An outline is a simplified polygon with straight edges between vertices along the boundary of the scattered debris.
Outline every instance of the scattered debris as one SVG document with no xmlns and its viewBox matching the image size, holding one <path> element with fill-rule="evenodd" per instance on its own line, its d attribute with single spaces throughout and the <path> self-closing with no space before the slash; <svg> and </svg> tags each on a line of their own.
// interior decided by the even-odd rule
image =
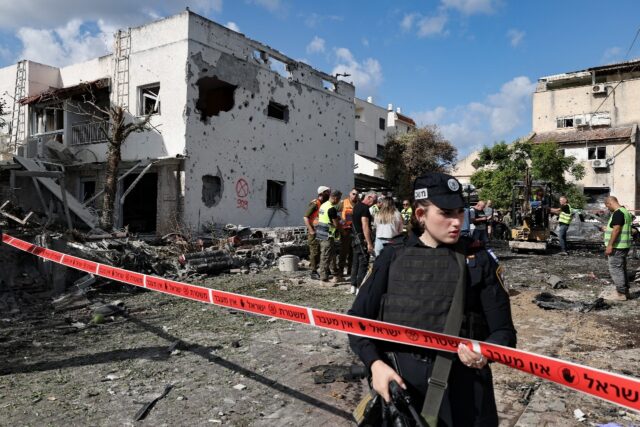
<svg viewBox="0 0 640 427">
<path fill-rule="evenodd" d="M 336 381 L 343 382 L 349 382 L 358 381 L 366 376 L 367 372 L 366 368 L 362 365 L 343 366 L 339 365 L 319 365 L 310 368 L 310 371 L 313 372 L 313 379 L 315 384 L 323 384 L 332 383 Z"/>
<path fill-rule="evenodd" d="M 610 308 L 610 305 L 605 302 L 603 298 L 598 298 L 590 303 L 579 302 L 571 301 L 562 297 L 547 292 L 543 292 L 535 296 L 535 297 L 533 302 L 539 307 L 545 309 L 571 310 L 581 312 L 589 312 L 593 310 L 604 310 Z"/>
<path fill-rule="evenodd" d="M 567 288 L 567 286 L 560 277 L 552 274 L 547 277 L 547 283 L 551 285 L 553 289 L 556 289 Z"/>
<path fill-rule="evenodd" d="M 240 383 L 234 386 L 233 385 L 233 389 L 241 391 L 246 389 L 248 387 L 245 385 Z"/>
<path fill-rule="evenodd" d="M 144 419 L 156 403 L 167 395 L 174 386 L 171 384 L 167 384 L 163 392 L 157 397 L 151 401 L 147 403 L 135 414 L 134 419 L 135 421 L 139 421 Z"/>
<path fill-rule="evenodd" d="M 579 409 L 575 409 L 574 412 L 574 417 L 575 417 L 577 421 L 582 422 L 586 420 L 586 416 L 583 411 Z"/>
</svg>

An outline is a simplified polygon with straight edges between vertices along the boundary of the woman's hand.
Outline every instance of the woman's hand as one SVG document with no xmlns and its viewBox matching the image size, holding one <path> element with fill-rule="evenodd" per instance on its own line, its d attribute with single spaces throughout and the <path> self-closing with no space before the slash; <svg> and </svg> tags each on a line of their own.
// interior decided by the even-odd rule
<svg viewBox="0 0 640 427">
<path fill-rule="evenodd" d="M 471 368 L 482 369 L 488 362 L 487 358 L 482 355 L 471 350 L 464 344 L 460 343 L 458 347 L 458 356 L 462 363 Z"/>
<path fill-rule="evenodd" d="M 377 360 L 371 364 L 372 380 L 372 385 L 374 389 L 386 402 L 390 402 L 389 383 L 393 380 L 397 382 L 402 388 L 406 390 L 406 386 L 402 378 L 388 365 L 381 360 Z"/>
</svg>

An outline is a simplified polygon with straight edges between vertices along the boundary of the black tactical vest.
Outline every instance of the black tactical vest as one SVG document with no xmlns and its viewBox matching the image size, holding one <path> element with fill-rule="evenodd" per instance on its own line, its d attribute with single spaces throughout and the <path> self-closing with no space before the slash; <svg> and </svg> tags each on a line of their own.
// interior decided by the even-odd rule
<svg viewBox="0 0 640 427">
<path fill-rule="evenodd" d="M 387 293 L 383 296 L 379 316 L 380 320 L 401 325 L 437 332 L 443 331 L 459 275 L 467 273 L 459 270 L 454 251 L 447 247 L 432 248 L 419 246 L 398 247 L 396 255 L 390 266 L 388 280 Z M 466 309 L 460 336 L 482 340 L 489 334 L 483 313 L 472 312 Z"/>
</svg>

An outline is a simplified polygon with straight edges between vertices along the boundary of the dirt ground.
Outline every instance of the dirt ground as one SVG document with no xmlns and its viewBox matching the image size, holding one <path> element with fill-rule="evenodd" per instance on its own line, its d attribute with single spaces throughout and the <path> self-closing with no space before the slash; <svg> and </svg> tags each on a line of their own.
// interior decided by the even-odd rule
<svg viewBox="0 0 640 427">
<path fill-rule="evenodd" d="M 0 290 L 0 370 L 0 425 L 15 426 L 68 425 L 142 426 L 183 425 L 276 426 L 354 426 L 349 415 L 367 388 L 363 381 L 343 377 L 350 366 L 358 361 L 348 348 L 346 336 L 309 327 L 233 311 L 152 292 L 133 291 L 111 283 L 95 287 L 85 295 L 70 295 L 53 305 L 33 270 L 34 257 L 4 246 L 0 248 L 0 269 L 3 273 Z M 568 256 L 510 253 L 504 245 L 494 245 L 511 287 L 513 315 L 518 333 L 519 348 L 629 375 L 640 376 L 639 287 L 631 287 L 635 299 L 603 309 L 586 312 L 571 310 L 542 310 L 532 300 L 543 291 L 577 302 L 592 303 L 609 280 L 604 254 L 579 250 Z M 609 423 L 640 425 L 638 414 L 494 363 L 494 382 L 502 426 L 600 425 Z M 334 286 L 307 279 L 307 272 L 283 273 L 274 269 L 255 274 L 220 275 L 195 284 L 291 303 L 345 312 L 354 298 L 346 293 L 347 284 Z M 96 316 L 95 307 L 121 300 L 126 313 Z M 552 289 L 546 278 L 551 274 L 558 276 L 566 288 Z M 586 415 L 582 422 L 573 415 L 577 408 Z M 162 395 L 143 415 L 142 407 Z M 630 260 L 630 272 L 638 266 L 637 260 Z"/>
</svg>

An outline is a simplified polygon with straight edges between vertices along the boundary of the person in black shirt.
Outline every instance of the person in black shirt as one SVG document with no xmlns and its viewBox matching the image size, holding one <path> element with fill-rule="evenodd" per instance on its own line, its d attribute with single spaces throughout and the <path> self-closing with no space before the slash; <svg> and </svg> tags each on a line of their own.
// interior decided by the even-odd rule
<svg viewBox="0 0 640 427">
<path fill-rule="evenodd" d="M 371 192 L 366 194 L 362 201 L 356 204 L 353 210 L 353 221 L 352 225 L 353 229 L 353 238 L 352 242 L 353 254 L 353 261 L 351 275 L 351 288 L 350 293 L 355 294 L 365 277 L 367 272 L 370 256 L 374 251 L 371 227 L 373 220 L 369 208 L 377 202 L 377 196 L 375 192 Z"/>
<path fill-rule="evenodd" d="M 491 251 L 477 246 L 471 247 L 471 240 L 460 241 L 464 205 L 459 182 L 447 174 L 431 173 L 416 179 L 414 186 L 415 197 L 412 220 L 412 234 L 404 241 L 388 244 L 374 263 L 373 272 L 362 286 L 348 314 L 438 332 L 446 333 L 507 346 L 516 346 L 516 334 L 511 315 L 508 291 L 502 279 L 502 268 Z M 389 402 L 389 383 L 393 380 L 408 392 L 417 410 L 424 406 L 422 415 L 429 420 L 437 419 L 439 426 L 498 426 L 498 420 L 490 368 L 485 357 L 462 345 L 458 349 L 457 355 L 350 335 L 350 346 L 370 371 L 372 388 Z M 457 328 L 450 318 L 458 318 Z"/>
</svg>

